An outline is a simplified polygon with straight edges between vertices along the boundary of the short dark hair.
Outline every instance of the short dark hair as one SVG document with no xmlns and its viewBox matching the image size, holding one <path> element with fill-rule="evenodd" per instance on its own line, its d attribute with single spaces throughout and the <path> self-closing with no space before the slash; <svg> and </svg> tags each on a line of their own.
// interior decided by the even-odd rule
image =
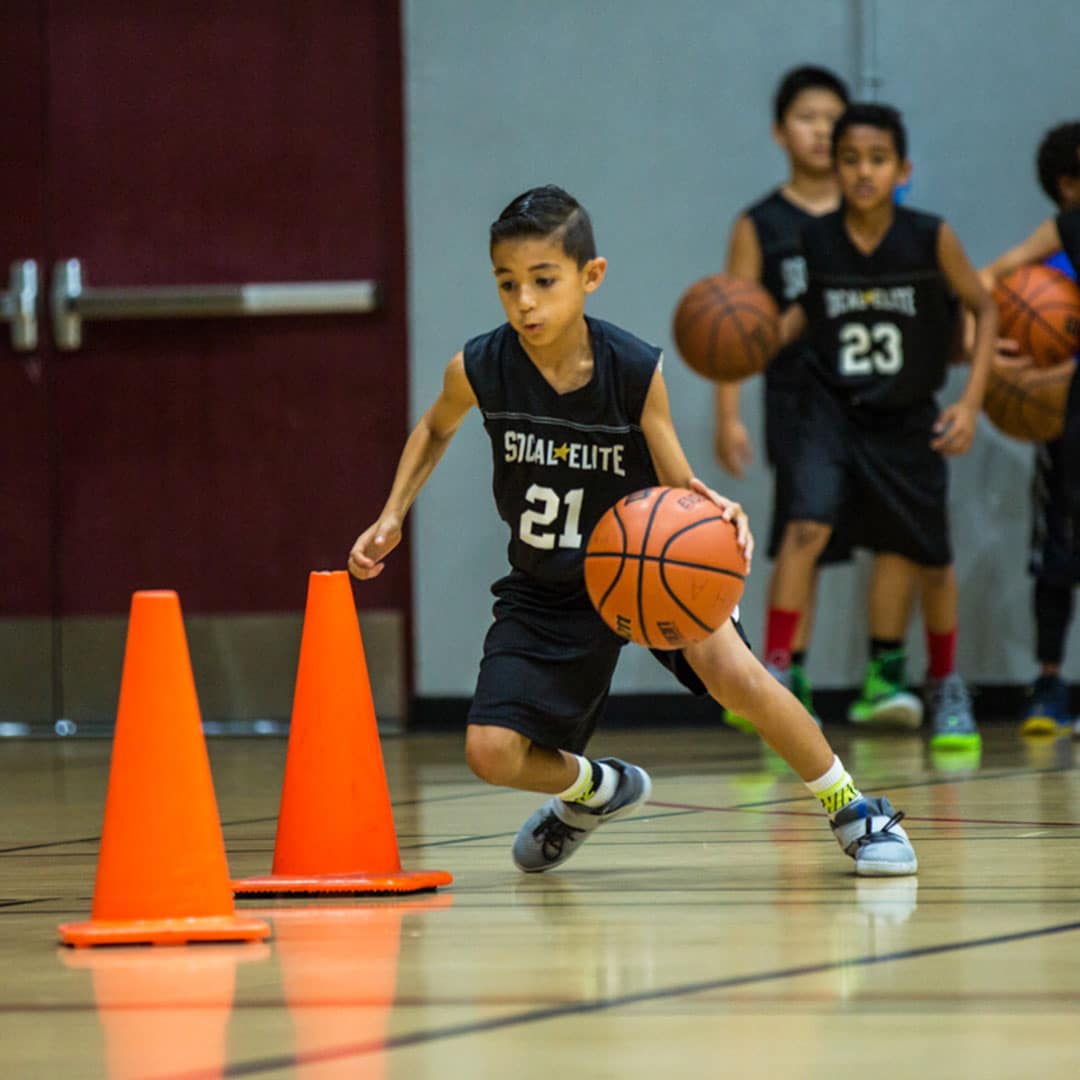
<svg viewBox="0 0 1080 1080">
<path fill-rule="evenodd" d="M 1080 178 L 1080 120 L 1059 125 L 1046 133 L 1039 146 L 1036 158 L 1036 165 L 1040 185 L 1052 202 L 1059 204 L 1061 200 L 1058 182 L 1062 177 Z"/>
<path fill-rule="evenodd" d="M 490 228 L 489 250 L 503 240 L 527 237 L 549 237 L 559 240 L 566 255 L 575 260 L 579 268 L 597 255 L 590 217 L 584 207 L 563 189 L 554 185 L 546 185 L 528 190 L 514 199 L 502 212 Z"/>
<path fill-rule="evenodd" d="M 844 80 L 827 68 L 813 65 L 803 65 L 787 71 L 780 80 L 774 95 L 773 108 L 775 121 L 779 126 L 797 96 L 804 91 L 810 89 L 820 89 L 834 93 L 846 106 L 850 99 L 850 92 Z"/>
<path fill-rule="evenodd" d="M 876 103 L 855 102 L 849 105 L 834 126 L 832 134 L 832 152 L 835 159 L 840 139 L 847 130 L 854 126 L 867 126 L 889 132 L 892 136 L 898 156 L 903 161 L 907 157 L 907 133 L 901 114 L 897 109 L 887 105 Z"/>
</svg>

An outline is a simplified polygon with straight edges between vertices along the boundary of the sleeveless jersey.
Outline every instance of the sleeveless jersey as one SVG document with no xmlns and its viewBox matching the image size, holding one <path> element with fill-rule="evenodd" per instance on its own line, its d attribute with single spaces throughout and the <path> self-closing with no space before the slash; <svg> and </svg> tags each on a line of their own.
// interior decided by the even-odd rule
<svg viewBox="0 0 1080 1080">
<path fill-rule="evenodd" d="M 476 396 L 493 451 L 493 490 L 498 512 L 511 530 L 508 555 L 512 567 L 547 585 L 582 589 L 585 545 L 598 519 L 623 495 L 658 483 L 640 422 L 647 393 L 662 352 L 608 322 L 587 318 L 594 360 L 593 376 L 585 386 L 560 396 L 526 355 L 509 323 L 469 341 L 464 348 L 465 371 Z"/>
<path fill-rule="evenodd" d="M 774 300 L 781 312 L 802 295 L 806 286 L 806 267 L 800 241 L 802 230 L 817 217 L 795 205 L 778 189 L 744 211 L 755 229 L 762 257 L 762 285 Z M 798 384 L 804 376 L 808 350 L 805 342 L 799 341 L 781 350 L 766 368 L 766 381 L 771 384 Z"/>
<path fill-rule="evenodd" d="M 808 319 L 814 371 L 849 403 L 882 410 L 898 410 L 931 400 L 944 381 L 956 315 L 956 305 L 938 262 L 937 247 L 941 218 L 897 206 L 893 224 L 871 255 L 862 254 L 847 234 L 842 209 L 809 224 L 802 237 L 807 266 L 807 291 L 802 301 Z"/>
<path fill-rule="evenodd" d="M 1080 209 L 1074 209 L 1060 213 L 1057 217 L 1056 221 L 1064 252 L 1068 257 L 1075 271 L 1080 272 Z"/>
</svg>

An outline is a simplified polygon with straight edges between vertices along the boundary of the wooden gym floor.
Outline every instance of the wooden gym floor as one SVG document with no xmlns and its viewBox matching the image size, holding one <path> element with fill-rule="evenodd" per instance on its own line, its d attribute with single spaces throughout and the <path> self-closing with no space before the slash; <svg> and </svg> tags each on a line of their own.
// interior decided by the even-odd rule
<svg viewBox="0 0 1080 1080">
<path fill-rule="evenodd" d="M 857 880 L 802 786 L 755 741 L 728 730 L 601 734 L 590 749 L 638 760 L 653 772 L 655 800 L 641 816 L 606 826 L 562 870 L 526 878 L 509 863 L 509 840 L 537 798 L 485 787 L 466 773 L 458 737 L 418 736 L 383 741 L 403 865 L 452 871 L 452 888 L 410 899 L 239 903 L 264 913 L 275 931 L 270 944 L 71 950 L 56 946 L 55 926 L 89 916 L 110 746 L 93 740 L 0 741 L 0 1077 L 95 1077 L 516 1078 L 795 1077 L 1076 1077 L 1080 1069 L 1080 743 L 1021 741 L 1011 726 L 990 726 L 980 761 L 930 757 L 924 737 L 828 731 L 863 789 L 888 792 L 903 809 L 923 867 L 917 879 Z M 269 870 L 286 743 L 278 739 L 211 739 L 210 752 L 231 870 L 237 877 Z"/>
</svg>

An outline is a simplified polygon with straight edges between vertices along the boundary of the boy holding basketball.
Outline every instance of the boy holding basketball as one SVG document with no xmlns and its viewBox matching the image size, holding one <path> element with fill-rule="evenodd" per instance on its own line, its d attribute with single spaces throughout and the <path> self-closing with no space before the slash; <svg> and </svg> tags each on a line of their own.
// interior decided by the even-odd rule
<svg viewBox="0 0 1080 1080">
<path fill-rule="evenodd" d="M 787 71 L 778 85 L 773 101 L 773 136 L 788 157 L 790 172 L 787 182 L 747 209 L 733 224 L 725 270 L 730 276 L 761 282 L 781 310 L 803 294 L 807 273 L 799 240 L 806 225 L 839 208 L 840 192 L 832 156 L 831 129 L 850 101 L 847 85 L 829 69 L 808 65 Z M 922 722 L 922 702 L 906 689 L 903 635 L 915 581 L 910 565 L 886 552 L 876 553 L 870 589 L 871 655 L 862 692 L 848 714 L 852 722 L 914 728 Z M 768 556 L 777 559 L 794 492 L 794 472 L 805 383 L 810 377 L 806 342 L 797 340 L 781 350 L 766 368 L 764 383 L 765 457 L 775 472 Z M 811 634 L 818 567 L 851 561 L 850 522 L 834 529 L 816 564 L 808 606 L 795 629 L 790 655 L 773 653 L 769 640 L 776 636 L 767 627 L 765 657 L 770 669 L 813 714 L 812 692 L 805 665 Z M 739 382 L 718 383 L 716 394 L 716 455 L 727 472 L 740 478 L 754 455 L 739 411 Z M 768 589 L 768 609 L 777 611 L 774 570 Z M 724 716 L 731 725 L 746 729 L 745 721 L 728 711 Z"/>
<path fill-rule="evenodd" d="M 910 563 L 921 579 L 927 637 L 933 745 L 939 748 L 973 748 L 980 743 L 965 685 L 956 672 L 957 596 L 947 525 L 945 456 L 966 452 L 972 441 L 992 358 L 997 319 L 995 307 L 950 227 L 942 219 L 896 206 L 893 192 L 907 179 L 906 134 L 899 113 L 885 105 L 851 105 L 833 127 L 833 148 L 843 200 L 841 209 L 810 224 L 802 234 L 808 289 L 782 316 L 781 340 L 791 342 L 809 336 L 812 378 L 807 381 L 791 511 L 776 565 L 773 604 L 768 623 L 770 655 L 790 655 L 794 631 L 809 605 L 815 563 L 843 512 L 859 514 L 870 547 Z M 961 400 L 940 412 L 933 397 L 944 381 L 956 323 L 950 293 L 975 314 L 975 344 L 970 376 Z"/>
<path fill-rule="evenodd" d="M 744 512 L 694 477 L 672 425 L 659 350 L 613 325 L 584 316 L 585 301 L 602 283 L 608 263 L 597 255 L 588 214 L 566 191 L 550 186 L 529 190 L 510 203 L 490 229 L 490 255 L 507 323 L 467 343 L 446 368 L 442 391 L 406 441 L 387 502 L 376 521 L 358 537 L 349 556 L 349 570 L 362 580 L 380 574 L 383 560 L 399 542 L 406 514 L 470 408 L 478 407 L 492 442 L 496 507 L 510 528 L 510 573 L 495 584 L 495 619 L 488 632 L 466 735 L 466 758 L 474 773 L 488 782 L 552 796 L 521 828 L 512 846 L 515 863 L 526 872 L 544 871 L 565 862 L 597 826 L 632 812 L 648 799 L 652 784 L 644 769 L 615 758 L 589 759 L 582 754 L 605 706 L 617 658 L 625 641 L 606 626 L 589 601 L 582 578 L 586 539 L 604 512 L 623 495 L 659 483 L 691 489 L 714 502 L 735 526 L 739 544 L 748 560 L 754 547 Z M 708 637 L 681 650 L 655 653 L 691 691 L 723 699 L 754 723 L 764 738 L 806 782 L 829 816 L 834 833 L 861 875 L 912 874 L 917 868 L 916 856 L 887 799 L 863 797 L 813 721 L 792 695 L 768 676 L 730 620 Z M 577 459 L 594 467 L 569 470 L 566 460 L 572 443 L 588 447 Z"/>
<path fill-rule="evenodd" d="M 1060 439 L 1038 446 L 1032 489 L 1033 511 L 1032 546 L 1029 568 L 1034 578 L 1034 609 L 1036 624 L 1036 659 L 1041 671 L 1029 689 L 1021 729 L 1024 734 L 1049 734 L 1070 726 L 1069 690 L 1061 675 L 1065 642 L 1073 610 L 1073 591 L 1080 577 L 1080 469 L 1080 386 L 1073 376 L 1064 434 Z M 1080 120 L 1053 127 L 1043 138 L 1036 156 L 1037 174 L 1044 191 L 1060 212 L 1042 223 L 1026 240 L 1003 254 L 981 272 L 985 283 L 991 289 L 998 279 L 1021 267 L 1056 257 L 1066 262 L 1061 268 L 1074 274 L 1080 267 Z M 1080 735 L 1080 719 L 1074 725 L 1074 734 Z M 1004 364 L 1025 362 L 1000 359 Z"/>
</svg>

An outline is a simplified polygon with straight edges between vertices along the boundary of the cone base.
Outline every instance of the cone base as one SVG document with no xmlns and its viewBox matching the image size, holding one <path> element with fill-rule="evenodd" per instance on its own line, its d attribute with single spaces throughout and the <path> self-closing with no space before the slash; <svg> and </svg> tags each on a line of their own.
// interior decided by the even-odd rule
<svg viewBox="0 0 1080 1080">
<path fill-rule="evenodd" d="M 113 920 L 92 920 L 87 922 L 62 924 L 57 929 L 62 944 L 76 947 L 140 944 L 161 945 L 181 945 L 191 942 L 261 941 L 270 935 L 270 927 L 265 921 L 241 916 L 210 916 L 204 917 L 153 919 Z"/>
<path fill-rule="evenodd" d="M 399 871 L 389 874 L 277 875 L 273 874 L 242 879 L 231 882 L 232 891 L 239 896 L 277 896 L 327 894 L 411 893 L 436 889 L 453 882 L 452 875 L 444 871 Z"/>
</svg>

